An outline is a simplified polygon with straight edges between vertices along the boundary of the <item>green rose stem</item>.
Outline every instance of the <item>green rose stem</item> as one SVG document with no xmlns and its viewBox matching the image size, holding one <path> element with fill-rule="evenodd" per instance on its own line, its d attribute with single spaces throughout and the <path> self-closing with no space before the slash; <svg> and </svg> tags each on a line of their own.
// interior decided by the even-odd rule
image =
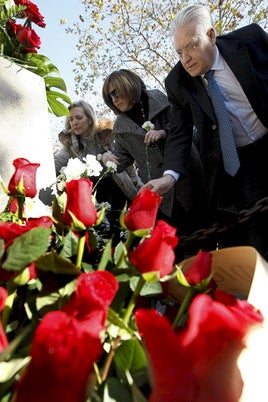
<svg viewBox="0 0 268 402">
<path fill-rule="evenodd" d="M 123 319 L 123 322 L 126 326 L 128 323 L 130 318 L 136 304 L 137 297 L 139 296 L 142 288 L 145 282 L 144 278 L 141 276 L 140 276 L 139 280 L 134 292 L 133 293 L 126 309 Z"/>
<path fill-rule="evenodd" d="M 127 326 L 132 313 L 136 304 L 137 297 L 138 297 L 145 282 L 144 278 L 141 276 L 139 279 L 138 283 L 134 292 L 133 293 L 125 312 L 123 319 L 123 323 Z M 104 364 L 102 372 L 102 383 L 106 380 L 114 355 L 116 349 L 119 345 L 121 341 L 121 340 L 120 330 L 119 333 L 112 345 L 109 353 Z"/>
<path fill-rule="evenodd" d="M 104 178 L 107 173 L 107 171 L 105 171 L 98 179 L 94 186 L 92 190 L 92 192 L 93 194 L 96 190 L 96 188 L 101 180 Z"/>
<path fill-rule="evenodd" d="M 146 159 L 146 163 L 148 175 L 148 180 L 151 180 L 150 167 L 149 163 L 148 150 L 148 145 L 147 143 L 145 149 Z"/>
<path fill-rule="evenodd" d="M 177 325 L 183 325 L 185 320 L 184 314 L 188 311 L 189 306 L 193 297 L 196 292 L 194 288 L 192 287 L 190 287 L 187 292 L 181 304 L 177 314 L 173 322 L 172 327 L 175 328 L 176 328 Z"/>
<path fill-rule="evenodd" d="M 16 197 L 18 205 L 18 209 L 17 214 L 19 223 L 22 223 L 23 221 L 23 210 L 25 202 L 25 197 L 23 196 L 20 196 Z"/>
<path fill-rule="evenodd" d="M 5 302 L 5 306 L 2 312 L 2 324 L 3 328 L 6 328 L 7 324 L 8 324 L 14 301 L 17 294 L 17 290 L 16 289 L 11 293 L 9 294 Z"/>
<path fill-rule="evenodd" d="M 125 247 L 127 251 L 129 251 L 132 243 L 135 238 L 136 238 L 135 234 L 131 231 L 128 231 L 127 238 L 125 243 Z"/>
<path fill-rule="evenodd" d="M 79 237 L 77 249 L 76 263 L 76 267 L 80 269 L 81 268 L 84 251 L 85 245 L 85 241 L 86 237 L 85 235 L 85 231 L 81 232 L 79 232 Z"/>
</svg>

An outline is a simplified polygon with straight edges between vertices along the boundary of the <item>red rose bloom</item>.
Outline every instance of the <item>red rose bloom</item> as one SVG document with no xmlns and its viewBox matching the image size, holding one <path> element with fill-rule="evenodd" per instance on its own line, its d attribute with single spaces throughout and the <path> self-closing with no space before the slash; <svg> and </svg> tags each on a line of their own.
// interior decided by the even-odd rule
<svg viewBox="0 0 268 402">
<path fill-rule="evenodd" d="M 250 329 L 263 321 L 263 316 L 246 301 L 237 300 L 234 304 L 227 305 L 214 301 L 208 295 L 200 294 L 193 300 L 189 309 L 189 319 L 186 328 L 176 334 L 168 320 L 153 310 L 137 310 L 135 315 L 138 328 L 145 342 L 152 370 L 152 393 L 149 399 L 150 402 L 176 401 L 187 402 L 237 402 L 241 396 L 243 384 L 237 364 L 237 359 L 245 345 L 245 337 Z"/>
<path fill-rule="evenodd" d="M 21 25 L 17 25 L 17 38 L 20 43 L 26 48 L 40 48 L 41 44 L 41 42 L 40 38 L 32 28 L 25 27 Z"/>
<path fill-rule="evenodd" d="M 145 188 L 137 195 L 131 204 L 127 212 L 124 217 L 124 223 L 129 230 L 134 231 L 141 229 L 152 229 L 155 225 L 158 209 L 162 199 L 158 194 L 149 189 Z"/>
<path fill-rule="evenodd" d="M 118 283 L 114 275 L 107 271 L 96 271 L 89 273 L 82 273 L 78 278 L 75 291 L 71 297 L 69 302 L 64 306 L 63 311 L 67 312 L 70 315 L 74 315 L 80 322 L 81 327 L 85 324 L 85 331 L 89 331 L 93 335 L 99 334 L 100 332 L 104 330 L 108 307 L 111 303 L 119 287 Z"/>
<path fill-rule="evenodd" d="M 117 281 L 113 274 L 108 271 L 95 271 L 90 273 L 82 273 L 79 277 L 77 281 L 76 288 L 76 293 L 77 297 L 81 299 L 84 298 L 91 302 L 93 306 L 100 306 L 105 308 L 110 305 L 117 291 L 119 286 Z"/>
<path fill-rule="evenodd" d="M 29 20 L 35 23 L 39 26 L 41 27 L 45 27 L 46 25 L 44 22 L 44 18 L 40 13 L 39 8 L 33 3 L 29 0 L 14 0 L 16 5 L 23 5 L 28 7 L 26 9 L 22 11 L 21 16 L 21 18 L 29 18 Z"/>
<path fill-rule="evenodd" d="M 184 275 L 189 284 L 193 286 L 198 285 L 201 281 L 205 279 L 209 276 L 211 272 L 211 268 L 212 254 L 209 252 L 203 251 L 201 249 L 195 257 L 194 260 L 190 266 L 184 271 Z"/>
<path fill-rule="evenodd" d="M 66 183 L 67 204 L 63 216 L 63 223 L 69 226 L 73 226 L 75 230 L 79 230 L 84 229 L 78 224 L 79 227 L 77 227 L 70 213 L 71 212 L 79 222 L 86 227 L 89 227 L 95 224 L 97 220 L 97 213 L 96 208 L 92 200 L 92 192 L 93 184 L 90 180 L 85 178 L 82 178 L 78 180 L 72 180 Z"/>
<path fill-rule="evenodd" d="M 17 385 L 14 402 L 56 402 L 60 401 L 69 402 L 83 402 L 86 398 L 87 383 L 94 364 L 102 352 L 100 334 L 104 329 L 108 308 L 118 288 L 118 284 L 114 276 L 106 271 L 96 271 L 94 272 L 81 274 L 76 283 L 76 290 L 69 301 L 64 307 L 63 311 L 54 311 L 46 314 L 38 326 L 35 332 L 30 353 L 31 357 L 31 362 Z"/>
<path fill-rule="evenodd" d="M 16 238 L 30 230 L 34 228 L 39 227 L 51 228 L 53 223 L 51 218 L 47 216 L 41 216 L 43 217 L 36 218 L 32 218 L 28 219 L 25 225 L 20 225 L 16 223 L 4 222 L 0 222 L 0 237 L 4 240 L 5 244 L 5 248 L 9 247 Z"/>
<path fill-rule="evenodd" d="M 37 192 L 36 183 L 36 171 L 40 164 L 38 163 L 30 163 L 27 159 L 21 158 L 13 160 L 13 164 L 15 168 L 15 172 L 11 178 L 8 187 L 10 194 L 14 196 L 19 195 L 23 195 L 27 197 L 34 198 Z"/>
<path fill-rule="evenodd" d="M 31 362 L 16 387 L 15 402 L 54 402 L 58 401 L 71 402 L 85 401 L 87 381 L 96 360 L 100 355 L 102 351 L 101 342 L 99 336 L 93 337 L 89 332 L 85 332 L 79 321 L 74 317 L 60 311 L 54 311 L 45 315 L 35 332 L 30 353 L 31 357 Z"/>
<path fill-rule="evenodd" d="M 162 277 L 170 273 L 173 269 L 175 258 L 174 249 L 178 243 L 178 237 L 175 235 L 176 229 L 172 227 L 167 223 L 165 221 L 159 220 L 155 228 L 152 232 L 150 237 L 142 241 L 135 250 L 129 252 L 129 257 L 131 261 L 141 273 L 154 272 L 158 272 L 160 277 Z"/>
</svg>

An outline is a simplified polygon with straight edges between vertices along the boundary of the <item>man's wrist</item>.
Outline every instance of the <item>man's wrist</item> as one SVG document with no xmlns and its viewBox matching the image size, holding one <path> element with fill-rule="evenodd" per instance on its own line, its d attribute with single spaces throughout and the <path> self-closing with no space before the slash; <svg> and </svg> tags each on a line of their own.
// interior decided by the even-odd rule
<svg viewBox="0 0 268 402">
<path fill-rule="evenodd" d="M 178 180 L 180 175 L 178 175 L 180 174 L 172 170 L 166 170 L 166 172 L 165 170 L 163 174 L 164 176 L 168 175 L 170 176 L 174 179 L 174 183 L 178 181 L 176 180 Z"/>
</svg>

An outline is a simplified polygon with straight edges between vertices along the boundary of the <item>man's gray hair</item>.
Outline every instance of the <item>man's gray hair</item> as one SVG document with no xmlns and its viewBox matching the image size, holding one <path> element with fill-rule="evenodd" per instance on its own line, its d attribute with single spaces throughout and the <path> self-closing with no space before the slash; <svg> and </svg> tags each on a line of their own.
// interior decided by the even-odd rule
<svg viewBox="0 0 268 402">
<path fill-rule="evenodd" d="M 213 20 L 208 8 L 202 5 L 191 5 L 193 6 L 188 6 L 180 10 L 172 21 L 171 24 L 170 31 L 171 35 L 174 35 L 175 31 L 182 26 L 192 21 L 196 21 L 197 26 L 200 33 L 206 33 L 210 28 L 214 28 Z"/>
</svg>

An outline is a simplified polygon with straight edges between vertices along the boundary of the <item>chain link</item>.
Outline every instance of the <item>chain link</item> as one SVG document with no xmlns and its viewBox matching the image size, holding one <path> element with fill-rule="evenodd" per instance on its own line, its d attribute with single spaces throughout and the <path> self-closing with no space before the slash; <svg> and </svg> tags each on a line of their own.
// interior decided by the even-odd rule
<svg viewBox="0 0 268 402">
<path fill-rule="evenodd" d="M 214 223 L 211 227 L 207 228 L 199 229 L 190 235 L 179 235 L 180 241 L 180 246 L 184 246 L 189 243 L 193 241 L 204 240 L 208 238 L 212 233 L 216 234 L 217 233 L 221 233 L 225 231 L 230 229 L 231 226 L 233 227 L 234 223 L 231 225 L 224 223 Z M 242 210 L 238 212 L 238 217 L 235 223 L 238 225 L 247 222 L 254 215 L 258 213 L 263 212 L 268 210 L 268 196 L 257 201 L 251 208 Z"/>
</svg>

